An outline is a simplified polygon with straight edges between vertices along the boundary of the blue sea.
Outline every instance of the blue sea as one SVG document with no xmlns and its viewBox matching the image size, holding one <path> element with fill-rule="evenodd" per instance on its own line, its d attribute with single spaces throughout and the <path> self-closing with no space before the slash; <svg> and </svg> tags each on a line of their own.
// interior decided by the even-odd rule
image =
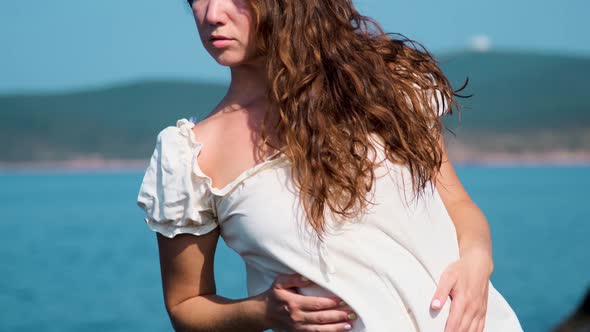
<svg viewBox="0 0 590 332">
<path fill-rule="evenodd" d="M 172 331 L 163 303 L 156 238 L 143 222 L 143 213 L 135 202 L 143 171 L 108 172 L 20 171 L 0 173 L 0 258 L 0 331 Z M 487 216 L 492 230 L 495 268 L 491 281 L 513 307 L 526 331 L 547 331 L 574 309 L 590 284 L 590 167 L 490 167 L 465 165 L 457 167 L 458 174 L 472 197 Z M 231 298 L 246 297 L 245 269 L 240 257 L 220 241 L 216 257 L 215 274 L 219 294 Z"/>
</svg>

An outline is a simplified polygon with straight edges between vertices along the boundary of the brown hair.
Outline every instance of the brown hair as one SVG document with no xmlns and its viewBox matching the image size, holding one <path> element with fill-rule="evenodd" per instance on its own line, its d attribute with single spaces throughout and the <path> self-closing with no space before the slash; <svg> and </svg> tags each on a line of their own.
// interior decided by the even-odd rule
<svg viewBox="0 0 590 332">
<path fill-rule="evenodd" d="M 442 151 L 437 141 L 443 127 L 438 116 L 442 110 L 449 114 L 457 104 L 454 97 L 459 95 L 454 92 L 432 56 L 422 45 L 399 34 L 385 33 L 377 22 L 358 13 L 351 0 L 251 0 L 250 4 L 253 14 L 259 52 L 265 56 L 267 61 L 268 97 L 277 122 L 272 123 L 268 112 L 265 118 L 261 133 L 263 141 L 270 145 L 266 132 L 269 127 L 281 135 L 277 137 L 279 147 L 292 163 L 292 177 L 300 191 L 302 203 L 309 221 L 321 239 L 325 229 L 325 208 L 347 219 L 365 211 L 370 202 L 365 198 L 373 186 L 375 164 L 368 158 L 370 148 L 375 151 L 369 139 L 371 132 L 383 140 L 385 155 L 389 161 L 406 165 L 411 175 L 413 191 L 419 194 L 438 172 L 442 162 Z M 440 93 L 440 98 L 433 98 L 433 92 Z"/>
</svg>

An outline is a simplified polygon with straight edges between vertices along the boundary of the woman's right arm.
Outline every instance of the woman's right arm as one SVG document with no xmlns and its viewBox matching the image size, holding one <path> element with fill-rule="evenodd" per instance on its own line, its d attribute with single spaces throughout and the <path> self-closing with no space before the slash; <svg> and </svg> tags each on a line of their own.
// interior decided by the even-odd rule
<svg viewBox="0 0 590 332">
<path fill-rule="evenodd" d="M 265 312 L 263 300 L 255 297 L 238 300 L 228 299 L 217 295 L 213 269 L 214 255 L 219 236 L 219 227 L 205 234 L 198 236 L 190 234 L 179 234 L 171 239 L 156 232 L 159 251 L 161 273 L 165 305 L 172 324 L 176 331 L 261 331 L 268 328 L 265 324 Z"/>
<path fill-rule="evenodd" d="M 237 300 L 217 296 L 213 270 L 214 256 L 219 236 L 219 227 L 207 233 L 197 236 L 190 234 L 178 234 L 171 239 L 156 232 L 158 244 L 165 305 L 175 331 L 263 331 L 274 327 L 289 331 L 312 331 L 331 332 L 348 331 L 353 322 L 346 316 L 353 312 L 349 306 L 340 303 L 340 299 L 336 297 L 316 297 L 297 294 L 294 288 L 308 286 L 313 282 L 306 280 L 302 280 L 298 274 L 278 276 L 269 290 L 256 296 Z"/>
</svg>

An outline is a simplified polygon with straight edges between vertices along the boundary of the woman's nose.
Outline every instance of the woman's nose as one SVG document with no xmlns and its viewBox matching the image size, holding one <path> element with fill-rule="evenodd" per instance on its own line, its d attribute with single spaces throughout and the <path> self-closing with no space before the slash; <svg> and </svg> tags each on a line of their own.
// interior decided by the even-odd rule
<svg viewBox="0 0 590 332">
<path fill-rule="evenodd" d="M 225 23 L 224 1 L 225 2 L 229 0 L 209 0 L 206 11 L 206 15 L 205 18 L 208 24 L 217 25 Z"/>
</svg>

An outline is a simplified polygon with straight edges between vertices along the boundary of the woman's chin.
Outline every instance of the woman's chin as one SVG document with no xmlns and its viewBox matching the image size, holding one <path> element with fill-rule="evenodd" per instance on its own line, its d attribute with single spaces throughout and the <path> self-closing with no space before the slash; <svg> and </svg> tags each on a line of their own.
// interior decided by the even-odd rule
<svg viewBox="0 0 590 332">
<path fill-rule="evenodd" d="M 240 65 L 244 63 L 244 58 L 239 56 L 234 56 L 226 54 L 221 54 L 217 56 L 214 56 L 214 59 L 218 64 L 223 66 L 232 67 Z"/>
<path fill-rule="evenodd" d="M 220 65 L 230 67 L 234 67 L 242 65 L 257 65 L 264 62 L 262 57 L 258 56 L 253 56 L 246 54 L 238 52 L 233 52 L 226 50 L 227 51 L 216 53 L 210 53 L 213 59 Z"/>
</svg>

